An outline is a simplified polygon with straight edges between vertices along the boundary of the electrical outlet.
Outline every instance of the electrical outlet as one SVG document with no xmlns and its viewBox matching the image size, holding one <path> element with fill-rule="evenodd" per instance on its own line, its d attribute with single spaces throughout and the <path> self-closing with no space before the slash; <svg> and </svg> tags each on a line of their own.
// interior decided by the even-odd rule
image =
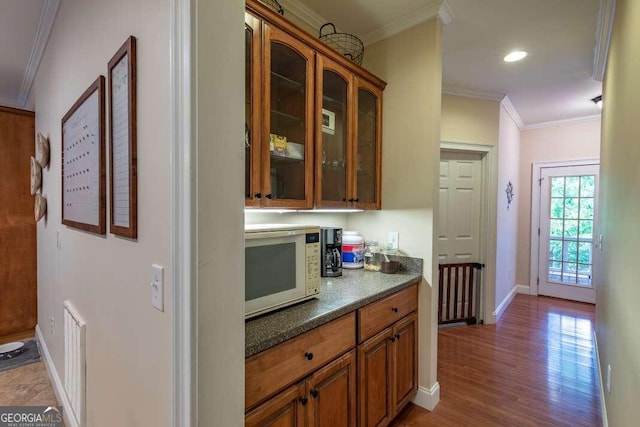
<svg viewBox="0 0 640 427">
<path fill-rule="evenodd" d="M 397 251 L 399 248 L 399 232 L 389 232 L 388 235 L 388 249 L 391 251 Z"/>
<path fill-rule="evenodd" d="M 611 389 L 611 365 L 609 364 L 607 365 L 606 384 L 606 389 L 607 393 L 610 393 Z"/>
<path fill-rule="evenodd" d="M 50 319 L 50 329 L 51 335 L 54 335 L 55 333 L 55 319 L 56 318 L 52 317 Z"/>
</svg>

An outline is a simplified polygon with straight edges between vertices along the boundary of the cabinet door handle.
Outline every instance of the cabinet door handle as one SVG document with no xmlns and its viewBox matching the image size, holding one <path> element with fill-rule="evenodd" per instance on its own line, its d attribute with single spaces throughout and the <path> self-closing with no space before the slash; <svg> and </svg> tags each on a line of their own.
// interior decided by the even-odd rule
<svg viewBox="0 0 640 427">
<path fill-rule="evenodd" d="M 272 199 L 272 194 L 270 193 L 265 196 L 267 199 Z"/>
<path fill-rule="evenodd" d="M 348 200 L 345 198 L 343 198 L 342 201 L 345 202 Z"/>
<path fill-rule="evenodd" d="M 304 355 L 306 359 L 310 361 L 312 360 L 314 355 L 312 354 L 314 353 L 309 352 L 305 352 L 305 355 Z"/>
<path fill-rule="evenodd" d="M 310 391 L 310 393 L 313 398 L 317 398 L 319 394 L 318 390 L 314 389 Z"/>
<path fill-rule="evenodd" d="M 256 197 L 254 198 L 261 199 L 262 195 L 262 193 L 257 193 L 253 196 Z"/>
<path fill-rule="evenodd" d="M 392 336 L 389 338 L 392 343 L 396 341 L 396 338 L 393 336 Z"/>
<path fill-rule="evenodd" d="M 306 397 L 301 397 L 303 398 L 299 398 L 299 400 L 304 407 L 307 404 L 308 400 Z"/>
<path fill-rule="evenodd" d="M 355 198 L 357 199 L 353 199 L 354 202 L 359 202 L 359 198 Z"/>
<path fill-rule="evenodd" d="M 398 334 L 396 334 L 395 337 L 399 342 L 400 339 L 400 335 Z"/>
<path fill-rule="evenodd" d="M 393 307 L 391 310 L 395 313 L 398 313 L 398 309 L 397 307 Z"/>
<path fill-rule="evenodd" d="M 246 195 L 246 198 L 250 198 L 251 196 L 250 192 L 249 194 L 248 192 Z"/>
</svg>

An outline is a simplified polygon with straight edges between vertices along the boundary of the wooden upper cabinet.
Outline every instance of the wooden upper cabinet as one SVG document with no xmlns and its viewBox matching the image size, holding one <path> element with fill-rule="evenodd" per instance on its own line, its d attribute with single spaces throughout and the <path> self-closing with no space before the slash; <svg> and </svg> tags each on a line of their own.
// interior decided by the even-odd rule
<svg viewBox="0 0 640 427">
<path fill-rule="evenodd" d="M 245 138 L 244 142 L 245 152 L 245 205 L 259 207 L 261 203 L 261 165 L 262 161 L 260 153 L 261 125 L 261 102 L 262 76 L 261 67 L 262 63 L 261 56 L 261 46 L 262 40 L 261 21 L 250 13 L 245 13 Z"/>
<path fill-rule="evenodd" d="M 382 93 L 386 83 L 338 53 L 256 0 L 246 0 L 245 36 L 246 68 L 245 205 L 249 207 L 306 209 L 317 208 L 343 208 L 380 209 L 380 176 Z"/>
<path fill-rule="evenodd" d="M 382 126 L 382 91 L 375 86 L 363 80 L 356 78 L 356 111 L 354 155 L 352 161 L 355 169 L 354 178 L 354 184 L 355 191 L 354 195 L 355 207 L 363 209 L 381 209 L 381 172 Z"/>
<path fill-rule="evenodd" d="M 299 40 L 271 25 L 265 23 L 264 81 L 263 152 L 262 175 L 264 193 L 262 206 L 270 207 L 312 208 L 313 203 L 313 124 L 314 76 L 314 51 Z"/>
<path fill-rule="evenodd" d="M 316 85 L 316 181 L 315 192 L 316 206 L 324 208 L 346 208 L 353 202 L 352 191 L 352 182 L 353 164 L 351 160 L 354 125 L 353 114 L 354 99 L 353 84 L 353 75 L 344 68 L 326 57 L 318 55 L 317 60 Z"/>
</svg>

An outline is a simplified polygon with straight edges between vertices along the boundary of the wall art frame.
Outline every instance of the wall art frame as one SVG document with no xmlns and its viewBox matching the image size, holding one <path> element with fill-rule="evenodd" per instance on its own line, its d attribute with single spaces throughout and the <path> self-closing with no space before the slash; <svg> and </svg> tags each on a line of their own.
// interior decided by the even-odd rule
<svg viewBox="0 0 640 427">
<path fill-rule="evenodd" d="M 62 223 L 67 226 L 102 235 L 106 234 L 106 179 L 105 156 L 105 76 L 99 76 L 79 98 L 61 120 L 62 182 Z"/>
<path fill-rule="evenodd" d="M 110 142 L 109 147 L 110 171 L 110 233 L 133 239 L 137 239 L 137 77 L 136 40 L 135 36 L 130 36 L 111 59 L 108 64 L 109 104 L 109 128 Z"/>
</svg>

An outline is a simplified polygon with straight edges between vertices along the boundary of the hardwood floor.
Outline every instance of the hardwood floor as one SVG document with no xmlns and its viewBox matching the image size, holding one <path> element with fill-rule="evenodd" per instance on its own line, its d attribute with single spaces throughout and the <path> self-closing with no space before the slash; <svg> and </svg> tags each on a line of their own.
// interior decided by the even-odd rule
<svg viewBox="0 0 640 427">
<path fill-rule="evenodd" d="M 431 412 L 410 404 L 391 426 L 395 427 L 532 426 L 601 426 L 600 392 L 596 356 L 592 336 L 595 325 L 595 306 L 555 299 L 518 294 L 497 324 L 443 329 L 438 334 L 438 379 L 441 389 L 440 404 Z"/>
</svg>

